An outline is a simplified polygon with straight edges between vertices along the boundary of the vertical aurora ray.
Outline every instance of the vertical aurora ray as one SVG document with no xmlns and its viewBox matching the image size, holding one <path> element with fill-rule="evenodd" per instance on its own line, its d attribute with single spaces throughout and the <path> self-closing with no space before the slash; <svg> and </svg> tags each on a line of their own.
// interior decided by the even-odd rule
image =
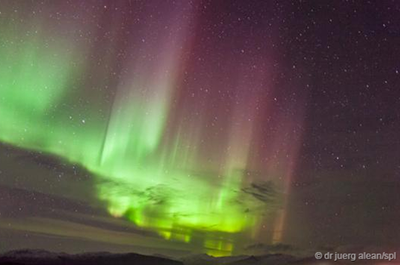
<svg viewBox="0 0 400 265">
<path fill-rule="evenodd" d="M 109 60 L 113 53 L 104 55 L 104 69 L 89 60 L 82 62 L 82 57 L 89 56 L 95 45 L 80 41 L 64 43 L 47 42 L 48 36 L 28 36 L 31 30 L 21 29 L 19 35 L 3 27 L 0 51 L 2 62 L 0 68 L 0 141 L 24 148 L 47 152 L 83 166 L 93 173 L 97 180 L 95 189 L 99 200 L 104 202 L 110 214 L 116 217 L 124 217 L 141 227 L 156 231 L 164 238 L 199 245 L 212 255 L 228 255 L 234 252 L 239 238 L 254 237 L 264 215 L 275 212 L 275 208 L 254 196 L 254 192 L 243 192 L 244 188 L 267 177 L 253 177 L 249 175 L 257 148 L 257 142 L 263 135 L 257 117 L 261 111 L 257 108 L 263 89 L 263 72 L 250 79 L 251 74 L 238 71 L 239 81 L 231 84 L 241 101 L 227 101 L 216 98 L 231 110 L 227 115 L 219 109 L 209 106 L 211 100 L 200 99 L 203 105 L 194 105 L 186 103 L 184 108 L 177 108 L 179 99 L 185 98 L 187 92 L 181 89 L 184 69 L 188 67 L 186 57 L 190 50 L 190 32 L 194 17 L 191 5 L 185 4 L 179 7 L 158 7 L 165 12 L 156 19 L 147 19 L 141 29 L 144 33 L 136 33 L 131 44 L 123 48 L 123 52 L 131 55 L 128 60 Z M 93 84 L 90 68 L 99 69 L 110 76 L 99 76 L 114 86 L 94 89 L 99 95 L 88 96 L 84 94 L 90 87 L 71 88 L 81 84 Z M 224 122 L 221 128 L 209 126 L 210 112 Z M 270 155 L 282 147 L 274 141 L 284 141 L 277 136 L 267 149 Z M 73 103 L 83 98 L 98 98 L 94 105 Z M 282 172 L 283 165 L 277 168 L 267 168 L 267 172 Z M 126 23 L 116 19 L 117 13 L 112 20 L 116 27 Z M 205 157 L 213 153 L 217 154 L 217 163 Z M 106 50 L 117 50 L 112 42 L 107 44 Z M 283 135 L 293 128 L 277 131 Z M 104 94 L 113 96 L 106 99 L 100 97 Z M 277 158 L 272 163 L 278 163 L 283 159 Z M 288 151 L 293 159 L 295 152 Z M 247 87 L 252 87 L 251 93 L 247 92 Z M 216 140 L 209 135 L 218 135 Z M 227 67 L 233 62 L 225 62 Z M 194 118 L 195 112 L 200 114 Z"/>
</svg>

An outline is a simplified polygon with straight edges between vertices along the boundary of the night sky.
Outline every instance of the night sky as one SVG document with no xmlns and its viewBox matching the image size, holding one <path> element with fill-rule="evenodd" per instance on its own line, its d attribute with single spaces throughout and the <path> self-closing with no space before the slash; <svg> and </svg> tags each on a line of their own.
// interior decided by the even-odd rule
<svg viewBox="0 0 400 265">
<path fill-rule="evenodd" d="M 12 249 L 35 248 L 68 252 L 100 251 L 181 254 L 189 251 L 219 256 L 247 253 L 255 245 L 287 244 L 304 249 L 353 246 L 375 246 L 391 249 L 400 247 L 400 106 L 400 1 L 284 1 L 86 0 L 20 1 L 0 0 L 0 252 Z"/>
</svg>

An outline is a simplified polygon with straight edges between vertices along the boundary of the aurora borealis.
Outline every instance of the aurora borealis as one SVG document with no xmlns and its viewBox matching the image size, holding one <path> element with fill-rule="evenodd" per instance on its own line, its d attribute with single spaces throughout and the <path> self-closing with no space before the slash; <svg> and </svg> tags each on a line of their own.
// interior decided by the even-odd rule
<svg viewBox="0 0 400 265">
<path fill-rule="evenodd" d="M 165 14 L 139 25 L 118 13 L 109 13 L 108 8 L 118 8 L 118 4 L 102 7 L 101 13 L 111 21 L 109 34 L 118 36 L 101 36 L 104 40 L 73 40 L 79 36 L 65 38 L 58 36 L 50 43 L 45 42 L 50 34 L 45 25 L 12 25 L 7 37 L 2 44 L 2 50 L 7 66 L 1 70 L 1 141 L 16 146 L 55 155 L 86 168 L 99 180 L 96 184 L 96 193 L 99 200 L 103 201 L 111 215 L 126 218 L 138 226 L 155 230 L 165 237 L 190 242 L 192 233 L 199 231 L 207 235 L 208 231 L 222 233 L 216 238 L 206 238 L 205 245 L 231 253 L 233 246 L 229 234 L 245 232 L 250 234 L 256 231 L 266 213 L 276 209 L 275 203 L 266 204 L 261 186 L 252 186 L 261 195 L 255 196 L 253 191 L 245 192 L 240 191 L 251 185 L 247 171 L 260 170 L 259 158 L 249 158 L 258 150 L 257 140 L 261 135 L 257 112 L 267 111 L 269 104 L 259 99 L 265 91 L 261 74 L 268 71 L 267 66 L 262 66 L 258 73 L 247 76 L 241 73 L 254 65 L 244 66 L 245 70 L 239 70 L 237 80 L 229 83 L 231 97 L 211 95 L 212 105 L 206 101 L 212 89 L 218 88 L 217 84 L 206 84 L 208 78 L 196 84 L 182 84 L 185 75 L 180 68 L 190 67 L 190 58 L 184 58 L 191 48 L 188 31 L 193 29 L 193 2 L 176 6 L 167 5 Z M 283 185 L 288 173 L 286 167 L 291 166 L 286 163 L 273 169 L 280 180 L 278 184 Z M 286 134 L 299 125 L 284 122 L 277 134 Z M 94 23 L 74 25 L 83 35 L 84 29 L 94 27 Z M 118 32 L 115 28 L 139 27 L 130 34 Z M 189 86 L 204 86 L 210 88 L 194 88 L 206 95 L 195 95 L 195 90 Z M 262 149 L 275 153 L 280 145 Z M 192 104 L 196 97 L 203 97 L 197 106 Z M 105 51 L 89 60 L 98 49 Z M 294 157 L 295 151 L 288 150 L 286 156 Z M 271 143 L 278 141 L 278 135 L 272 135 Z M 121 2 L 121 9 L 131 5 Z M 83 105 L 74 103 L 85 98 Z M 120 41 L 125 42 L 122 48 L 117 46 Z M 247 86 L 252 90 L 248 96 Z M 94 93 L 86 98 L 85 93 Z"/>
<path fill-rule="evenodd" d="M 0 141 L 3 146 L 31 154 L 40 166 L 45 156 L 72 170 L 73 174 L 51 169 L 55 178 L 41 182 L 44 173 L 31 173 L 29 183 L 37 179 L 36 184 L 25 184 L 10 177 L 4 177 L 0 187 L 18 188 L 84 204 L 107 214 L 99 214 L 99 220 L 126 225 L 147 233 L 166 245 L 176 243 L 172 248 L 198 251 L 217 256 L 239 254 L 246 246 L 259 243 L 271 244 L 300 242 L 311 245 L 324 239 L 311 232 L 306 235 L 299 232 L 314 226 L 324 231 L 324 226 L 334 222 L 324 214 L 318 215 L 319 201 L 328 204 L 324 198 L 329 186 L 336 187 L 332 179 L 349 175 L 354 183 L 382 183 L 374 172 L 387 172 L 389 182 L 394 180 L 391 173 L 396 162 L 382 162 L 395 151 L 367 151 L 369 159 L 358 157 L 363 142 L 376 142 L 369 132 L 380 131 L 398 149 L 398 143 L 391 134 L 398 126 L 396 104 L 377 92 L 382 84 L 390 87 L 385 89 L 391 94 L 398 77 L 384 75 L 399 74 L 388 64 L 371 77 L 361 69 L 358 58 L 349 57 L 342 65 L 334 67 L 321 58 L 346 58 L 347 51 L 335 45 L 318 27 L 317 19 L 299 18 L 302 9 L 325 10 L 317 4 L 292 4 L 276 1 L 255 1 L 250 3 L 201 1 L 88 1 L 4 1 L 0 2 Z M 345 180 L 338 187 L 347 202 L 333 207 L 334 213 L 350 211 L 344 205 L 356 205 L 350 200 L 366 193 L 363 189 L 356 195 L 352 192 L 356 186 Z M 109 236 L 120 245 L 141 245 L 140 239 L 131 244 L 129 235 Z M 65 233 L 32 228 L 36 218 L 26 231 L 68 237 Z M 336 18 L 334 9 L 327 20 L 319 13 L 320 24 L 327 28 Z M 71 180 L 63 175 L 77 175 L 87 172 L 89 180 Z M 371 166 L 370 182 L 363 181 L 363 168 Z M 389 122 L 383 126 L 373 122 L 364 130 L 369 118 Z M 366 25 L 353 24 L 351 32 L 356 32 Z M 305 23 L 303 31 L 295 27 L 298 20 Z M 350 111 L 349 120 L 345 122 L 342 110 Z M 2 210 L 3 218 L 19 219 Z M 346 128 L 340 136 L 339 129 L 331 127 L 340 124 Z M 5 166 L 0 164 L 0 173 L 13 171 Z M 340 27 L 332 26 L 332 35 L 339 34 Z M 374 105 L 371 116 L 364 105 Z M 361 54 L 366 66 L 373 63 Z M 308 35 L 308 42 L 295 42 Z M 365 44 L 369 52 L 376 44 Z M 91 222 L 97 218 L 95 213 L 90 215 Z M 380 195 L 378 203 L 387 200 Z M 379 19 L 386 19 L 390 15 L 381 15 Z M 54 224 L 66 225 L 57 219 Z M 380 215 L 374 207 L 373 216 Z M 349 10 L 362 7 L 355 4 Z M 358 140 L 350 138 L 359 133 Z M 352 71 L 354 79 L 346 74 Z M 13 229 L 0 225 L 0 229 Z M 353 214 L 363 214 L 354 209 Z"/>
</svg>

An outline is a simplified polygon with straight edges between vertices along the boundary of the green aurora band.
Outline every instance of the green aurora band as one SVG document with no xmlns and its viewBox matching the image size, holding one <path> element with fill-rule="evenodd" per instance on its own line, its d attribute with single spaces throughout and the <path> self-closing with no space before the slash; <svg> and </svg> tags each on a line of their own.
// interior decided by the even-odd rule
<svg viewBox="0 0 400 265">
<path fill-rule="evenodd" d="M 166 133 L 178 74 L 175 70 L 177 66 L 179 36 L 171 43 L 167 42 L 160 50 L 168 50 L 167 55 L 161 57 L 151 74 L 141 71 L 124 78 L 125 82 L 118 87 L 111 109 L 105 110 L 104 106 L 96 105 L 73 107 L 73 100 L 79 98 L 81 91 L 73 88 L 83 79 L 85 63 L 80 60 L 84 55 L 70 43 L 59 43 L 55 40 L 48 42 L 40 31 L 34 36 L 27 36 L 24 31 L 17 34 L 15 29 L 2 30 L 0 44 L 0 140 L 11 145 L 52 154 L 84 167 L 96 176 L 96 193 L 99 200 L 106 202 L 109 213 L 116 217 L 124 217 L 141 227 L 155 231 L 165 238 L 190 243 L 196 234 L 205 234 L 202 246 L 212 255 L 228 255 L 234 251 L 235 235 L 256 233 L 262 215 L 267 209 L 265 204 L 249 194 L 240 191 L 244 185 L 244 173 L 249 150 L 248 146 L 251 139 L 251 130 L 234 129 L 230 140 L 233 144 L 232 154 L 228 156 L 221 172 L 196 173 L 196 153 L 187 141 L 192 140 L 191 146 L 199 144 L 196 138 L 196 129 L 185 129 L 183 125 L 171 135 Z M 99 116 L 99 109 L 107 114 Z M 207 176 L 217 174 L 220 178 Z"/>
</svg>

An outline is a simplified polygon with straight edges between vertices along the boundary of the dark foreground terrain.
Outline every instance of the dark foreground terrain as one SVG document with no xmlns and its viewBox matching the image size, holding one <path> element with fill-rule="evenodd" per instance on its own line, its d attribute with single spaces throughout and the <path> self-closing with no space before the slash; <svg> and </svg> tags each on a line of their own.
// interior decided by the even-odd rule
<svg viewBox="0 0 400 265">
<path fill-rule="evenodd" d="M 0 257 L 0 264 L 3 265 L 111 265 L 130 265 L 134 264 L 143 265 L 183 265 L 183 262 L 171 260 L 165 258 L 141 255 L 132 253 L 126 254 L 96 253 L 92 253 L 72 255 L 61 253 L 53 253 L 45 251 L 35 250 L 19 250 L 6 253 Z"/>
<path fill-rule="evenodd" d="M 350 264 L 391 265 L 400 265 L 397 261 L 386 262 L 382 261 L 367 262 L 363 261 L 353 262 L 348 262 L 318 261 L 314 257 L 302 258 L 297 258 L 289 255 L 281 254 L 272 254 L 260 256 L 244 256 L 232 257 L 216 258 L 205 255 L 195 255 L 184 258 L 180 261 L 170 259 L 162 257 L 141 255 L 132 253 L 122 254 L 114 254 L 106 252 L 79 254 L 54 253 L 41 250 L 17 250 L 0 255 L 0 265 L 129 265 L 219 265 L 306 265 L 313 264 L 315 265 Z"/>
</svg>

